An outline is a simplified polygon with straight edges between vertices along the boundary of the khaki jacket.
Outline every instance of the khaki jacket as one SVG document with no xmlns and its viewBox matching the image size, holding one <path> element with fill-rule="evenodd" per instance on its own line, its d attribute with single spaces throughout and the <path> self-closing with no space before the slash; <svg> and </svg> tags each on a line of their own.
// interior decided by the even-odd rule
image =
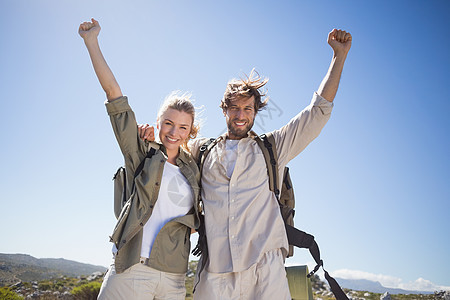
<svg viewBox="0 0 450 300">
<path fill-rule="evenodd" d="M 111 236 L 111 240 L 116 246 L 118 250 L 115 256 L 115 264 L 116 272 L 120 273 L 139 262 L 142 242 L 143 227 L 150 217 L 158 197 L 163 170 L 167 157 L 164 147 L 157 143 L 146 143 L 139 138 L 135 116 L 128 103 L 127 97 L 125 96 L 110 102 L 106 102 L 106 106 L 117 141 L 124 156 L 128 187 L 132 187 L 135 170 L 146 155 L 151 146 L 157 150 L 150 160 L 147 157 L 143 170 L 135 179 L 135 187 L 119 215 L 117 223 Z M 173 273 L 186 273 L 190 249 L 190 238 L 191 228 L 198 228 L 199 224 L 198 211 L 199 185 L 200 175 L 196 164 L 190 155 L 181 149 L 176 162 L 181 172 L 185 176 L 191 187 L 194 201 L 194 207 L 187 215 L 170 220 L 160 231 L 155 239 L 151 252 L 148 265 L 153 268 L 161 271 Z"/>
</svg>

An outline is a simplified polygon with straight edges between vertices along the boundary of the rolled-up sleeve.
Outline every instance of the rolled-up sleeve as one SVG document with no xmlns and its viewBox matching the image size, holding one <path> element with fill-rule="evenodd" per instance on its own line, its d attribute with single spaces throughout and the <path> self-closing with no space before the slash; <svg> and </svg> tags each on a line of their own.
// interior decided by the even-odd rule
<svg viewBox="0 0 450 300">
<path fill-rule="evenodd" d="M 121 113 L 132 110 L 130 106 L 129 107 L 128 99 L 125 95 L 121 97 L 111 101 L 105 101 L 105 103 L 108 115 L 113 115 Z"/>
<path fill-rule="evenodd" d="M 128 169 L 134 173 L 134 170 L 145 156 L 147 150 L 147 146 L 144 141 L 140 139 L 135 116 L 128 102 L 128 99 L 125 95 L 112 101 L 106 101 L 105 103 L 108 115 L 109 115 L 112 127 L 120 148 L 125 160 L 125 164 Z"/>
<path fill-rule="evenodd" d="M 283 166 L 305 149 L 307 145 L 317 137 L 329 119 L 333 108 L 333 103 L 328 101 L 316 93 L 314 93 L 310 104 L 302 111 L 289 121 L 290 122 L 278 130 L 274 130 L 273 134 L 275 139 L 277 150 L 279 165 Z"/>
</svg>

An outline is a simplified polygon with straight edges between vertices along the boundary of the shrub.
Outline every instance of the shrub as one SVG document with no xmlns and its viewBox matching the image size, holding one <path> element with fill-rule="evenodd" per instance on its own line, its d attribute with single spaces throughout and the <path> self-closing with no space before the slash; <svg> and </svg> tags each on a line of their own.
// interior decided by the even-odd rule
<svg viewBox="0 0 450 300">
<path fill-rule="evenodd" d="M 75 299 L 92 300 L 96 300 L 100 290 L 101 284 L 100 282 L 89 282 L 91 283 L 84 284 L 74 288 L 71 293 L 71 294 L 75 296 Z"/>
<path fill-rule="evenodd" d="M 7 300 L 21 300 L 24 298 L 18 295 L 13 291 L 9 288 L 7 287 L 4 287 L 0 288 L 0 299 Z"/>
<path fill-rule="evenodd" d="M 49 281 L 41 281 L 43 282 L 39 282 L 38 285 L 39 290 L 48 290 L 52 289 L 53 285 L 53 283 Z"/>
</svg>

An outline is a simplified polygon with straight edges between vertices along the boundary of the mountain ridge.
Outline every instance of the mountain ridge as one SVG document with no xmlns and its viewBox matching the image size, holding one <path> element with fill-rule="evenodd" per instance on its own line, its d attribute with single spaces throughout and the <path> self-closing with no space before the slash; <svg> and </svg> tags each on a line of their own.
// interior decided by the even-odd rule
<svg viewBox="0 0 450 300">
<path fill-rule="evenodd" d="M 12 254 L 0 253 L 0 287 L 17 283 L 18 281 L 27 282 L 45 280 L 65 276 L 69 277 L 88 276 L 95 272 L 106 272 L 107 268 L 103 266 L 88 264 L 62 258 L 36 258 L 28 254 L 19 254 L 21 253 Z M 346 288 L 351 290 L 364 291 L 375 293 L 383 293 L 388 292 L 391 294 L 432 294 L 432 292 L 426 291 L 415 291 L 384 287 L 380 282 L 363 279 L 345 279 L 335 277 L 342 288 Z"/>
<path fill-rule="evenodd" d="M 89 275 L 95 272 L 105 272 L 107 268 L 102 266 L 87 264 L 61 258 L 36 258 L 28 254 L 12 254 L 0 253 L 0 286 L 3 286 L 15 283 L 19 281 L 29 281 L 42 280 L 65 276 L 75 277 L 80 276 Z"/>
<path fill-rule="evenodd" d="M 397 288 L 392 288 L 384 287 L 381 283 L 377 281 L 373 281 L 365 279 L 347 279 L 339 278 L 335 277 L 336 280 L 342 288 L 345 288 L 353 290 L 362 291 L 366 291 L 374 293 L 383 293 L 388 292 L 391 294 L 433 294 L 433 292 L 427 291 L 419 291 L 405 290 Z"/>
</svg>

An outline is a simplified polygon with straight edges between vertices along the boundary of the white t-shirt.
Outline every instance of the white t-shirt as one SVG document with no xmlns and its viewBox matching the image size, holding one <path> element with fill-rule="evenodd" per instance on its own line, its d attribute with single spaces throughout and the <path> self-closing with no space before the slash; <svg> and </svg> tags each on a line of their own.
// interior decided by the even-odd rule
<svg viewBox="0 0 450 300">
<path fill-rule="evenodd" d="M 227 175 L 230 179 L 232 175 L 235 167 L 236 159 L 237 161 L 238 145 L 240 140 L 231 140 L 227 139 L 226 142 L 225 155 L 224 160 L 226 167 L 226 169 Z"/>
<path fill-rule="evenodd" d="M 187 180 L 182 174 L 179 169 L 179 167 L 166 162 L 164 167 L 158 199 L 153 210 L 151 217 L 144 226 L 143 231 L 143 237 L 141 251 L 141 257 L 150 257 L 152 246 L 157 235 L 165 224 L 174 218 L 186 215 L 193 206 L 193 196 L 191 188 Z"/>
</svg>

